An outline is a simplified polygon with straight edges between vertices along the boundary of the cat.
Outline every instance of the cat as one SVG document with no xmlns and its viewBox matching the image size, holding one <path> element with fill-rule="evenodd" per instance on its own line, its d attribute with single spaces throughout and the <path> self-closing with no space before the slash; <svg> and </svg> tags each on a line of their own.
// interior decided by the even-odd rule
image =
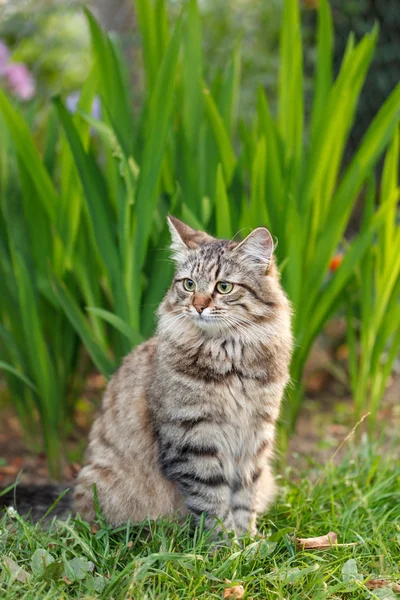
<svg viewBox="0 0 400 600">
<path fill-rule="evenodd" d="M 170 216 L 168 222 L 172 238 L 171 248 L 176 267 L 173 281 L 158 310 L 158 326 L 155 336 L 132 351 L 108 384 L 102 405 L 91 430 L 85 464 L 78 476 L 74 494 L 75 508 L 80 515 L 91 522 L 94 518 L 94 483 L 103 517 L 115 527 L 126 522 L 176 515 L 183 517 L 190 514 L 196 524 L 203 517 L 205 526 L 223 532 L 256 534 L 256 517 L 265 510 L 274 497 L 275 487 L 270 465 L 273 449 L 275 428 L 285 387 L 288 382 L 292 344 L 290 304 L 282 289 L 274 256 L 274 244 L 269 231 L 263 227 L 256 228 L 241 243 L 216 239 Z"/>
<path fill-rule="evenodd" d="M 191 516 L 196 525 L 203 517 L 205 526 L 223 534 L 233 531 L 235 535 L 256 533 L 256 519 L 274 499 L 275 486 L 270 464 L 273 453 L 275 427 L 284 390 L 289 378 L 289 365 L 292 351 L 291 308 L 280 284 L 271 234 L 265 227 L 256 228 L 241 243 L 216 239 L 203 232 L 194 230 L 171 215 L 168 222 L 172 238 L 172 253 L 176 266 L 173 282 L 158 310 L 158 326 L 155 336 L 132 351 L 108 384 L 101 407 L 91 430 L 85 463 L 77 478 L 74 494 L 74 510 L 90 522 L 95 519 L 94 487 L 104 520 L 113 526 L 160 517 Z M 40 488 L 17 489 L 17 508 L 24 510 L 31 505 L 33 517 L 45 509 L 32 507 L 38 493 L 44 506 L 43 494 L 55 499 L 60 490 L 49 487 L 43 492 Z M 59 505 L 64 512 L 72 494 L 68 493 Z"/>
</svg>

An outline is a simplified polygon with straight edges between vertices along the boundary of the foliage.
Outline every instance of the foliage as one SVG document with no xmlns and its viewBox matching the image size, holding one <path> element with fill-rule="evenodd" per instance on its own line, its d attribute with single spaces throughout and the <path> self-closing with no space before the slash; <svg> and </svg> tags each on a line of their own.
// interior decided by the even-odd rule
<svg viewBox="0 0 400 600">
<path fill-rule="evenodd" d="M 0 37 L 11 47 L 13 61 L 25 63 L 29 66 L 37 82 L 37 93 L 40 98 L 46 98 L 56 93 L 71 92 L 81 87 L 90 69 L 90 44 L 87 24 L 79 7 L 83 4 L 78 0 L 7 0 L 0 4 L 1 17 L 0 22 Z"/>
<path fill-rule="evenodd" d="M 371 246 L 356 270 L 353 295 L 348 300 L 348 336 L 350 355 L 350 379 L 358 417 L 365 408 L 371 411 L 374 423 L 380 402 L 385 390 L 387 382 L 400 351 L 400 225 L 398 221 L 397 208 L 399 197 L 399 132 L 396 133 L 385 160 L 380 190 L 381 206 L 387 206 L 387 214 L 385 220 L 377 229 L 377 242 Z M 372 217 L 375 201 L 375 183 L 372 178 L 364 207 L 363 228 L 367 227 Z M 358 332 L 359 340 L 355 339 Z"/>
<path fill-rule="evenodd" d="M 354 31 L 356 37 L 360 37 L 376 23 L 379 24 L 380 34 L 372 64 L 360 100 L 357 117 L 349 142 L 350 150 L 359 142 L 364 130 L 381 104 L 400 79 L 400 65 L 397 59 L 400 53 L 400 14 L 394 0 L 382 0 L 378 3 L 367 0 L 352 2 L 345 0 L 331 0 L 331 8 L 334 16 L 336 37 L 334 65 L 338 65 L 345 45 L 349 30 Z"/>
<path fill-rule="evenodd" d="M 246 116 L 255 112 L 257 99 L 256 92 L 260 86 L 265 90 L 274 113 L 276 102 L 276 84 L 279 67 L 279 47 L 280 29 L 284 4 L 283 0 L 270 0 L 266 2 L 251 3 L 241 0 L 202 0 L 199 4 L 203 32 L 202 41 L 205 75 L 208 81 L 216 81 L 217 86 L 220 73 L 229 64 L 233 48 L 240 43 L 241 59 L 240 73 L 241 83 L 238 111 L 240 115 Z M 173 19 L 178 17 L 185 0 L 168 0 L 169 12 Z"/>
<path fill-rule="evenodd" d="M 302 371 L 311 346 L 324 324 L 343 301 L 355 268 L 366 255 L 376 231 L 392 214 L 386 201 L 368 220 L 348 249 L 341 266 L 330 274 L 329 263 L 343 237 L 353 206 L 394 132 L 400 111 L 400 86 L 392 92 L 372 122 L 350 164 L 343 168 L 343 153 L 354 118 L 358 98 L 373 55 L 377 31 L 370 32 L 357 44 L 351 35 L 337 80 L 332 81 L 333 32 L 329 4 L 321 0 L 319 9 L 318 48 L 312 112 L 308 121 L 304 121 L 302 49 L 298 1 L 286 0 L 283 18 L 277 118 L 273 117 L 263 90 L 257 96 L 257 112 L 245 123 L 236 119 L 240 88 L 241 47 L 234 47 L 230 62 L 209 87 L 203 80 L 202 25 L 196 0 L 190 0 L 173 30 L 169 26 L 165 1 L 137 0 L 136 6 L 146 73 L 146 92 L 140 112 L 133 114 L 125 65 L 116 42 L 103 32 L 91 15 L 87 13 L 92 42 L 93 70 L 83 86 L 77 112 L 72 117 L 59 97 L 52 105 L 45 133 L 35 139 L 23 116 L 1 92 L 0 107 L 8 132 L 2 131 L 8 149 L 8 134 L 16 151 L 20 185 L 13 193 L 22 209 L 12 220 L 8 217 L 14 206 L 10 192 L 16 181 L 6 180 L 1 191 L 2 221 L 5 248 L 1 262 L 1 277 L 11 289 L 9 300 L 1 299 L 1 312 L 7 314 L 3 334 L 1 359 L 8 364 L 10 382 L 13 369 L 31 382 L 44 429 L 50 437 L 65 423 L 65 380 L 73 371 L 77 333 L 95 365 L 108 377 L 129 348 L 154 331 L 154 311 L 171 280 L 172 268 L 166 249 L 169 239 L 165 218 L 169 211 L 194 226 L 228 237 L 265 223 L 279 240 L 277 256 L 281 265 L 283 282 L 294 307 L 294 330 L 297 342 L 292 367 L 292 383 L 283 419 L 287 432 L 293 428 L 302 400 Z M 90 115 L 94 97 L 99 95 L 103 114 L 99 120 Z M 3 170 L 13 159 L 5 149 L 0 157 Z M 28 404 L 17 398 L 28 417 Z M 55 453 L 48 442 L 46 451 Z"/>
<path fill-rule="evenodd" d="M 0 116 L 0 129 L 2 141 L 0 155 L 1 174 L 0 183 L 1 212 L 0 219 L 0 271 L 3 284 L 0 299 L 1 322 L 0 326 L 1 354 L 0 366 L 5 372 L 6 380 L 23 427 L 32 436 L 37 433 L 37 413 L 40 419 L 44 439 L 44 444 L 53 472 L 58 471 L 65 427 L 61 426 L 70 420 L 76 393 L 74 383 L 80 377 L 77 363 L 79 340 L 65 315 L 60 310 L 49 282 L 49 268 L 55 258 L 59 242 L 57 238 L 53 240 L 48 217 L 38 201 L 39 188 L 48 201 L 48 211 L 54 210 L 51 194 L 52 188 L 43 166 L 36 173 L 36 150 L 32 142 L 20 148 L 26 153 L 27 162 L 32 161 L 27 171 L 20 160 L 15 160 L 3 120 Z M 24 123 L 23 133 L 30 141 L 28 129 Z M 19 185 L 16 170 L 18 161 L 19 169 Z M 32 182 L 34 172 L 38 188 Z M 15 114 L 10 105 L 11 115 Z"/>
<path fill-rule="evenodd" d="M 281 491 L 275 506 L 260 520 L 261 540 L 243 539 L 241 548 L 224 543 L 212 554 L 208 536 L 200 531 L 190 536 L 188 523 L 182 525 L 160 521 L 131 525 L 113 530 L 100 523 L 94 529 L 79 519 L 67 522 L 55 521 L 46 530 L 31 524 L 12 512 L 0 518 L 0 595 L 4 598 L 100 598 L 156 598 L 160 600 L 187 598 L 222 598 L 226 588 L 242 583 L 247 597 L 266 600 L 282 598 L 323 600 L 342 596 L 350 600 L 364 598 L 396 598 L 389 586 L 399 581 L 399 544 L 400 499 L 398 482 L 400 475 L 399 456 L 364 444 L 349 454 L 338 467 L 329 462 L 323 469 L 309 465 L 307 472 L 298 474 L 289 466 L 279 483 Z M 298 550 L 293 543 L 293 536 L 314 537 L 332 531 L 337 532 L 339 544 L 349 544 L 318 551 Z M 386 579 L 385 596 L 380 595 L 382 590 L 368 591 L 369 579 Z"/>
</svg>

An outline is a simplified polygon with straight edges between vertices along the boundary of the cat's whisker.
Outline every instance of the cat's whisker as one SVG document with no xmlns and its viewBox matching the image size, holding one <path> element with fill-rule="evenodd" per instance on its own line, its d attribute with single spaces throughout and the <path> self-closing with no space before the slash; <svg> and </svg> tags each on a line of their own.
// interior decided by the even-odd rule
<svg viewBox="0 0 400 600">
<path fill-rule="evenodd" d="M 163 317 L 162 325 L 162 329 L 164 333 L 167 333 L 172 331 L 179 321 L 183 321 L 187 316 L 183 313 L 180 310 L 177 314 L 173 314 L 170 316 L 168 315 Z"/>
<path fill-rule="evenodd" d="M 252 329 L 255 324 L 250 321 L 240 321 L 237 317 L 224 315 L 221 319 L 226 325 L 230 325 L 234 328 L 233 330 L 236 334 L 238 333 L 243 336 L 244 336 L 247 341 L 253 343 L 262 342 L 260 343 L 265 343 L 267 340 L 266 336 L 264 336 L 257 330 Z M 251 325 L 252 328 L 246 328 L 246 325 Z"/>
<path fill-rule="evenodd" d="M 220 320 L 222 320 L 231 333 L 233 338 L 237 338 L 239 332 L 239 336 L 243 338 L 247 343 L 252 344 L 254 340 L 251 337 L 247 331 L 232 320 L 233 321 L 229 321 L 225 318 L 224 318 Z"/>
</svg>

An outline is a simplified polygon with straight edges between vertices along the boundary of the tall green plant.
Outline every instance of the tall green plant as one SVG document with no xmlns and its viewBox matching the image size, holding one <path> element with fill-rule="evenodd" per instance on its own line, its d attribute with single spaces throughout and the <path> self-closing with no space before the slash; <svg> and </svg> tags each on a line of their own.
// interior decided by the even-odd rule
<svg viewBox="0 0 400 600">
<path fill-rule="evenodd" d="M 371 413 L 370 423 L 373 428 L 379 406 L 395 361 L 400 352 L 400 226 L 398 220 L 398 202 L 400 194 L 399 181 L 399 131 L 397 131 L 386 155 L 380 189 L 380 206 L 386 208 L 386 217 L 377 230 L 376 238 L 357 267 L 353 287 L 353 294 L 347 298 L 349 360 L 351 388 L 354 396 L 356 414 L 361 417 L 361 411 L 368 409 Z M 375 202 L 375 180 L 371 178 L 366 199 L 363 218 L 362 229 L 368 228 L 373 214 Z"/>
<path fill-rule="evenodd" d="M 341 267 L 333 276 L 328 275 L 329 262 L 342 238 L 353 207 L 370 171 L 379 158 L 399 117 L 400 89 L 394 91 L 375 118 L 349 166 L 343 164 L 344 151 L 354 118 L 358 100 L 373 54 L 377 31 L 371 31 L 357 45 L 351 35 L 338 77 L 332 82 L 333 30 L 328 2 L 321 2 L 319 11 L 317 60 L 312 111 L 308 123 L 304 124 L 302 50 L 299 8 L 297 0 L 286 0 L 281 38 L 281 69 L 279 81 L 279 109 L 277 119 L 272 116 L 263 92 L 259 93 L 257 114 L 251 127 L 241 127 L 241 146 L 236 150 L 233 116 L 238 99 L 239 48 L 235 50 L 231 62 L 215 87 L 206 88 L 202 79 L 201 26 L 196 1 L 189 3 L 183 26 L 183 54 L 180 62 L 175 65 L 177 83 L 173 126 L 175 135 L 167 140 L 161 169 L 153 177 L 153 185 L 158 181 L 157 194 L 165 197 L 164 211 L 174 197 L 174 179 L 179 183 L 180 205 L 173 207 L 195 226 L 208 227 L 219 235 L 230 236 L 236 231 L 266 223 L 279 240 L 278 255 L 285 265 L 282 278 L 294 306 L 295 318 L 294 327 L 297 344 L 292 366 L 293 383 L 284 419 L 289 430 L 293 427 L 302 401 L 301 376 L 311 345 L 326 321 L 333 313 L 356 265 L 370 245 L 375 230 L 384 219 L 385 206 L 369 223 L 349 250 Z M 141 0 L 139 14 L 150 101 L 155 96 L 154 81 L 161 76 L 159 48 L 165 48 L 169 40 L 168 27 L 157 28 L 159 4 Z M 146 200 L 146 209 L 137 221 L 149 229 L 151 223 L 160 223 L 162 205 Z M 164 268 L 166 276 L 161 287 L 150 295 L 155 305 L 164 290 L 170 271 Z M 135 287 L 135 298 L 149 295 L 149 285 Z M 145 322 L 144 333 L 148 334 L 152 320 L 148 310 L 144 309 Z M 148 165 L 148 158 L 138 151 L 137 162 L 140 169 Z M 145 125 L 153 117 L 144 109 Z M 145 248 L 140 235 L 136 245 Z M 248 181 L 251 185 L 250 195 L 246 189 Z M 141 124 L 142 137 L 145 130 Z"/>
<path fill-rule="evenodd" d="M 278 253 L 281 261 L 286 260 L 283 276 L 283 280 L 294 308 L 294 332 L 297 343 L 292 364 L 292 386 L 289 390 L 284 419 L 287 430 L 293 429 L 303 396 L 301 377 L 305 362 L 313 342 L 327 320 L 337 308 L 338 302 L 356 266 L 369 247 L 376 227 L 385 219 L 385 206 L 372 218 L 353 243 L 339 269 L 331 276 L 328 270 L 329 263 L 342 238 L 352 210 L 365 182 L 393 132 L 399 117 L 400 86 L 393 91 L 371 124 L 349 165 L 344 164 L 344 151 L 354 118 L 358 100 L 373 54 L 377 33 L 375 29 L 356 44 L 351 36 L 336 80 L 332 82 L 332 22 L 328 2 L 320 2 L 318 17 L 318 42 L 313 105 L 304 139 L 302 102 L 303 94 L 299 10 L 296 0 L 287 0 L 285 7 L 281 46 L 282 63 L 280 80 L 278 121 L 273 120 L 264 97 L 260 92 L 257 124 L 258 140 L 264 137 L 267 149 L 265 162 L 253 167 L 266 171 L 266 219 L 279 240 Z M 246 212 L 242 225 L 256 226 L 256 221 L 262 213 L 264 197 L 260 196 L 259 209 Z M 254 148 L 253 157 L 256 162 L 257 153 Z"/>
<path fill-rule="evenodd" d="M 48 281 L 48 271 L 57 251 L 60 241 L 49 226 L 48 215 L 53 209 L 51 205 L 44 206 L 38 197 L 40 184 L 44 186 L 43 193 L 56 193 L 50 182 L 45 176 L 41 163 L 37 163 L 38 169 L 35 174 L 35 152 L 27 131 L 15 129 L 14 134 L 24 136 L 26 153 L 32 162 L 30 171 L 25 167 L 19 155 L 19 187 L 16 183 L 16 166 L 8 136 L 2 118 L 0 124 L 2 144 L 0 155 L 1 182 L 0 187 L 1 210 L 0 215 L 0 276 L 2 283 L 0 298 L 0 368 L 4 371 L 18 415 L 25 430 L 32 438 L 37 436 L 38 431 L 37 414 L 41 424 L 45 447 L 53 474 L 59 473 L 65 420 L 71 417 L 71 394 L 76 392 L 75 382 L 79 377 L 77 362 L 79 343 L 77 335 L 63 312 L 59 308 Z M 17 124 L 16 114 L 11 109 L 8 115 L 11 123 Z M 4 97 L 0 96 L 0 102 L 5 101 Z"/>
<path fill-rule="evenodd" d="M 348 249 L 340 268 L 332 275 L 327 267 L 342 239 L 354 204 L 395 130 L 400 110 L 400 87 L 395 89 L 379 111 L 349 164 L 343 163 L 344 150 L 354 119 L 360 93 L 373 55 L 377 31 L 366 34 L 357 44 L 351 35 L 337 79 L 332 78 L 333 29 L 328 1 L 319 2 L 317 61 L 311 117 L 304 117 L 302 47 L 298 0 L 286 0 L 281 35 L 281 67 L 278 88 L 278 114 L 273 116 L 263 89 L 258 92 L 256 113 L 244 123 L 236 120 L 240 86 L 241 45 L 232 49 L 232 60 L 213 82 L 204 82 L 201 20 L 196 0 L 190 0 L 173 32 L 169 25 L 165 1 L 138 0 L 137 7 L 147 85 L 140 112 L 132 110 L 124 64 L 117 46 L 87 12 L 92 41 L 93 69 L 82 91 L 78 112 L 71 117 L 61 98 L 54 101 L 43 148 L 36 143 L 21 113 L 1 94 L 0 107 L 17 155 L 19 173 L 27 214 L 16 219 L 29 232 L 29 261 L 23 263 L 10 252 L 8 271 L 13 272 L 20 289 L 19 301 L 24 312 L 28 296 L 34 305 L 50 301 L 55 313 L 76 332 L 98 369 L 108 377 L 126 352 L 154 330 L 154 312 L 170 281 L 173 269 L 166 250 L 168 243 L 166 216 L 169 211 L 194 226 L 228 238 L 264 223 L 279 240 L 277 251 L 284 285 L 293 304 L 296 344 L 292 367 L 292 380 L 282 420 L 287 432 L 293 429 L 303 396 L 301 376 L 312 342 L 342 302 L 356 267 L 362 264 L 376 234 L 393 216 L 392 204 L 384 203 L 368 219 Z M 43 357 L 40 366 L 31 351 L 23 365 L 8 355 L 7 369 L 18 369 L 18 374 L 39 388 L 41 401 L 50 405 L 51 374 L 39 385 L 31 376 L 49 372 L 47 355 L 58 362 L 62 343 L 54 351 L 46 330 L 51 328 L 50 317 L 42 310 L 36 320 Z M 101 97 L 102 115 L 98 120 L 89 115 L 94 95 Z M 11 236 L 11 220 L 4 217 L 1 223 L 7 237 Z M 40 415 L 47 428 L 51 417 L 44 413 Z M 13 314 L 22 325 L 27 319 Z M 32 280 L 36 295 L 29 293 Z M 66 402 L 59 393 L 57 403 Z M 20 342 L 27 333 L 21 330 Z"/>
</svg>

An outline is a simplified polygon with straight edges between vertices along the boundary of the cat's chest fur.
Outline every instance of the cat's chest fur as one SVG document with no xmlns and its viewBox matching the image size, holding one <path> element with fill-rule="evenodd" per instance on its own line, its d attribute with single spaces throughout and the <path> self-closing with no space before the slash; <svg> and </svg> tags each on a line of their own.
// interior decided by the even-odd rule
<svg viewBox="0 0 400 600">
<path fill-rule="evenodd" d="M 225 383 L 214 388 L 213 406 L 215 411 L 218 424 L 214 431 L 214 435 L 221 438 L 221 442 L 234 460 L 244 462 L 255 454 L 260 445 L 262 439 L 273 436 L 274 424 L 278 415 L 280 402 L 275 390 L 266 384 L 253 379 L 248 379 L 238 376 L 227 377 Z"/>
<path fill-rule="evenodd" d="M 232 338 L 227 340 L 210 340 L 197 345 L 189 346 L 184 350 L 178 347 L 162 348 L 157 361 L 157 389 L 162 388 L 162 410 L 157 413 L 168 419 L 203 420 L 205 424 L 199 432 L 210 440 L 214 440 L 236 461 L 245 461 L 247 457 L 254 455 L 266 435 L 272 438 L 275 421 L 278 415 L 282 388 L 273 378 L 275 352 L 269 352 L 267 347 L 255 349 Z"/>
</svg>

